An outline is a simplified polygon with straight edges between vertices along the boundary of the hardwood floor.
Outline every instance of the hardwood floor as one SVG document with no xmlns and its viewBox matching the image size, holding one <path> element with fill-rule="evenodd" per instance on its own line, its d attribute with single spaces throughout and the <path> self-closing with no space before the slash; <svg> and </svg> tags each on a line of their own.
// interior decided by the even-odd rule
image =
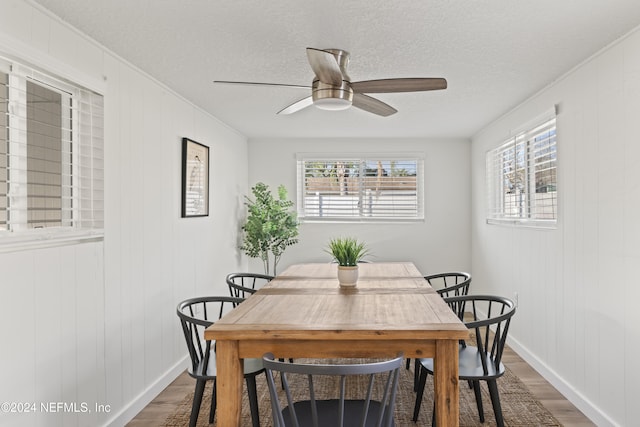
<svg viewBox="0 0 640 427">
<path fill-rule="evenodd" d="M 532 393 L 556 418 L 564 427 L 577 427 L 596 426 L 568 401 L 553 387 L 511 349 L 507 348 L 503 357 L 503 362 L 522 380 Z M 132 427 L 156 427 L 162 424 L 168 415 L 172 413 L 178 403 L 182 401 L 185 395 L 193 390 L 195 384 L 194 380 L 185 373 L 183 373 L 134 418 L 127 426 Z"/>
<path fill-rule="evenodd" d="M 502 361 L 507 366 L 519 377 L 529 390 L 554 417 L 565 427 L 584 427 L 597 425 L 592 422 L 536 371 L 511 349 L 506 346 Z"/>
</svg>

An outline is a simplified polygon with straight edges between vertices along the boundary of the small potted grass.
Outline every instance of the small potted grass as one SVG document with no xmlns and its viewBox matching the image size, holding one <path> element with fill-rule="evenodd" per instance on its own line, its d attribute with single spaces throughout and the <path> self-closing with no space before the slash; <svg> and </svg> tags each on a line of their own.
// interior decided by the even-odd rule
<svg viewBox="0 0 640 427">
<path fill-rule="evenodd" d="M 370 253 L 364 242 L 359 242 L 356 238 L 348 237 L 340 238 L 332 238 L 329 242 L 326 252 L 329 253 L 338 264 L 338 279 L 341 287 L 356 287 L 358 276 L 358 264 L 365 256 Z"/>
</svg>

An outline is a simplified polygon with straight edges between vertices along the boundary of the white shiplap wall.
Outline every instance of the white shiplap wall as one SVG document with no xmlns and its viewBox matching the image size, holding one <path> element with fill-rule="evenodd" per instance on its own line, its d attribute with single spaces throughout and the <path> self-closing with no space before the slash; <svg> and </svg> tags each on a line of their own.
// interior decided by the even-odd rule
<svg viewBox="0 0 640 427">
<path fill-rule="evenodd" d="M 519 308 L 512 324 L 510 344 L 599 425 L 634 426 L 640 417 L 640 408 L 635 398 L 640 377 L 636 364 L 640 357 L 640 312 L 637 307 L 640 291 L 636 270 L 640 262 L 640 226 L 638 221 L 640 208 L 640 142 L 637 131 L 640 114 L 640 31 L 635 31 L 581 65 L 477 134 L 472 143 L 473 188 L 472 263 L 474 292 L 490 292 L 512 297 L 518 292 Z M 486 224 L 485 153 L 502 142 L 509 132 L 555 104 L 559 106 L 557 126 L 559 224 L 556 230 L 532 230 Z"/>
<path fill-rule="evenodd" d="M 103 48 L 31 4 L 21 0 L 0 0 L 0 52 L 14 55 L 102 92 L 105 97 L 105 241 L 0 254 L 0 272 L 2 348 L 0 355 L 0 402 L 34 402 L 39 406 L 36 414 L 0 414 L 0 426 L 74 426 L 123 425 L 185 368 L 186 351 L 175 311 L 178 300 L 202 294 L 227 293 L 224 275 L 247 267 L 236 248 L 243 196 L 247 188 L 247 141 L 241 136 Z M 180 219 L 180 184 L 181 138 L 187 136 L 210 147 L 215 168 L 211 169 L 210 217 Z M 40 403 L 79 403 L 110 405 L 109 413 L 40 413 Z"/>
</svg>

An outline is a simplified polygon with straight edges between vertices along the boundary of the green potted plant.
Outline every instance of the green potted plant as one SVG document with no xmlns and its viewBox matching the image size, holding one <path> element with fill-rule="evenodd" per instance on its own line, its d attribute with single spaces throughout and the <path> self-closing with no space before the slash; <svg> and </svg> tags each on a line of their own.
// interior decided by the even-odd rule
<svg viewBox="0 0 640 427">
<path fill-rule="evenodd" d="M 356 286 L 358 277 L 358 264 L 365 256 L 370 253 L 364 242 L 360 242 L 355 238 L 349 237 L 339 238 L 332 238 L 329 242 L 326 252 L 329 253 L 338 264 L 338 279 L 341 287 L 352 287 Z"/>
<path fill-rule="evenodd" d="M 277 199 L 271 192 L 266 184 L 259 182 L 252 189 L 254 200 L 247 197 L 245 204 L 248 210 L 248 215 L 242 229 L 244 233 L 243 242 L 240 247 L 249 257 L 260 258 L 263 262 L 265 274 L 275 276 L 278 263 L 286 248 L 298 242 L 298 222 L 296 212 L 291 210 L 294 202 L 287 200 L 287 190 L 283 185 L 279 185 Z"/>
</svg>

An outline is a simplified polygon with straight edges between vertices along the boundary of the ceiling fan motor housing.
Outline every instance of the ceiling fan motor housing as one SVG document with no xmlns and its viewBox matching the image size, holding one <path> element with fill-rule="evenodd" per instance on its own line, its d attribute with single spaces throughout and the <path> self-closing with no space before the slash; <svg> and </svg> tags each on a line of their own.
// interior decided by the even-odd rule
<svg viewBox="0 0 640 427">
<path fill-rule="evenodd" d="M 349 52 L 338 49 L 323 49 L 333 54 L 340 69 L 342 74 L 342 81 L 340 86 L 322 82 L 316 77 L 312 83 L 312 98 L 315 105 L 322 109 L 331 110 L 341 110 L 349 108 L 352 104 L 353 100 L 353 91 L 350 80 L 346 70 L 349 62 Z"/>
</svg>

